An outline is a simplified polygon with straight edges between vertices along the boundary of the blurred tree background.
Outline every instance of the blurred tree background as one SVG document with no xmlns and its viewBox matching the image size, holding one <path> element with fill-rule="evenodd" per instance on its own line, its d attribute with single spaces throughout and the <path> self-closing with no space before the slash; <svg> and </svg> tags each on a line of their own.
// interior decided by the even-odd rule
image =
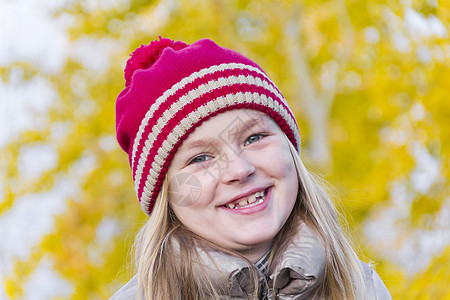
<svg viewBox="0 0 450 300">
<path fill-rule="evenodd" d="M 13 84 L 19 89 L 37 78 L 52 87 L 48 110 L 35 112 L 35 127 L 21 132 L 1 148 L 0 221 L 24 201 L 31 201 L 33 208 L 20 218 L 33 230 L 33 219 L 38 218 L 42 200 L 52 193 L 62 195 L 60 211 L 52 218 L 51 230 L 32 245 L 29 255 L 2 257 L 9 260 L 10 267 L 1 267 L 4 294 L 11 299 L 27 298 L 27 283 L 42 263 L 46 265 L 59 277 L 54 283 L 67 290 L 53 296 L 77 299 L 103 299 L 108 297 L 132 276 L 132 271 L 124 268 L 133 235 L 145 220 L 136 199 L 127 157 L 115 141 L 115 99 L 124 86 L 123 69 L 129 53 L 142 44 L 147 44 L 161 36 L 190 43 L 202 38 L 211 38 L 220 45 L 239 51 L 260 64 L 277 84 L 295 112 L 301 130 L 303 159 L 310 168 L 319 172 L 337 188 L 342 209 L 362 260 L 375 262 L 376 269 L 395 299 L 450 299 L 450 195 L 449 191 L 450 113 L 448 90 L 450 74 L 450 44 L 448 39 L 450 2 L 436 0 L 402 1 L 320 0 L 316 1 L 172 0 L 148 1 L 137 0 L 95 1 L 71 0 L 53 12 L 52 18 L 66 20 L 69 39 L 69 52 L 59 72 L 45 72 L 30 61 L 15 61 L 0 67 L 2 84 Z M 52 153 L 53 163 L 37 172 L 27 172 L 27 164 L 45 161 L 46 153 Z"/>
</svg>

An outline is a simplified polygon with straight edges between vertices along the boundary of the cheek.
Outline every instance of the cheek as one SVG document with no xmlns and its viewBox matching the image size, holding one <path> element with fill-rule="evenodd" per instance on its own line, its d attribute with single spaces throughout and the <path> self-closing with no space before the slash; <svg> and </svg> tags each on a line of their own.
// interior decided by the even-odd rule
<svg viewBox="0 0 450 300">
<path fill-rule="evenodd" d="M 271 155 L 272 159 L 270 160 L 273 167 L 281 177 L 283 177 L 290 182 L 291 184 L 292 180 L 297 180 L 297 174 L 294 162 L 290 152 L 289 149 L 283 149 L 283 151 L 277 151 L 276 154 L 274 153 Z"/>
<path fill-rule="evenodd" d="M 197 176 L 191 175 L 190 180 L 180 181 L 178 186 L 171 185 L 179 188 L 169 189 L 169 200 L 172 208 L 179 220 L 186 226 L 191 229 L 190 227 L 195 226 L 199 223 L 205 222 L 212 217 L 210 216 L 211 210 L 211 205 L 213 205 L 214 193 L 214 189 L 212 184 L 205 184 L 204 178 Z"/>
<path fill-rule="evenodd" d="M 283 150 L 278 153 L 278 155 L 272 157 L 276 157 L 279 159 L 273 160 L 274 169 L 276 168 L 275 172 L 277 173 L 279 178 L 284 181 L 284 185 L 286 190 L 286 195 L 288 198 L 289 203 L 294 203 L 296 200 L 298 192 L 298 187 L 299 181 L 294 161 L 289 149 L 286 149 L 287 145 Z"/>
<path fill-rule="evenodd" d="M 179 172 L 170 177 L 169 184 L 169 190 L 168 192 L 170 201 L 173 206 L 181 208 L 189 207 L 193 207 L 201 205 L 210 198 L 211 191 L 210 186 L 207 182 L 208 182 L 204 176 L 198 174 L 187 172 Z"/>
</svg>

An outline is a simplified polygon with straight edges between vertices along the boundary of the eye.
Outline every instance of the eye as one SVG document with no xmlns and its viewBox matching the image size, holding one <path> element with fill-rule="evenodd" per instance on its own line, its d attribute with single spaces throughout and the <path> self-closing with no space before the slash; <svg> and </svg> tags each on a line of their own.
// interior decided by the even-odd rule
<svg viewBox="0 0 450 300">
<path fill-rule="evenodd" d="M 191 159 L 188 163 L 188 165 L 197 163 L 201 163 L 209 160 L 213 157 L 208 156 L 210 155 L 203 154 L 201 155 L 199 155 Z"/>
<path fill-rule="evenodd" d="M 244 145 L 246 146 L 246 145 L 254 143 L 260 140 L 264 137 L 262 134 L 253 134 L 255 135 L 251 135 L 246 141 Z"/>
</svg>

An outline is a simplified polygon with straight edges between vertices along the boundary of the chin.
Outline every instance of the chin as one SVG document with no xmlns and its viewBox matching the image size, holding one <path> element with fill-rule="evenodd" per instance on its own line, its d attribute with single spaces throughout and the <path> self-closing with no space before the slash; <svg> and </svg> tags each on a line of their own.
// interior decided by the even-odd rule
<svg viewBox="0 0 450 300">
<path fill-rule="evenodd" d="M 256 245 L 268 242 L 273 240 L 274 236 L 275 237 L 279 230 L 272 230 L 266 231 L 265 229 L 262 233 L 260 229 L 259 231 L 254 233 L 255 234 L 246 234 L 248 235 L 242 237 L 239 242 L 242 244 L 248 245 L 249 246 Z"/>
</svg>

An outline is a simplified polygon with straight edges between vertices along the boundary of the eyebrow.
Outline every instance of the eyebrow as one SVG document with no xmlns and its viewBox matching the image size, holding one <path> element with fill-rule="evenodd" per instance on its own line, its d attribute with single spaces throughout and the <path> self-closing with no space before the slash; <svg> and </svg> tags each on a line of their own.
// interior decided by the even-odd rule
<svg viewBox="0 0 450 300">
<path fill-rule="evenodd" d="M 215 139 L 211 138 L 204 138 L 204 139 L 192 141 L 193 142 L 183 143 L 181 147 L 184 150 L 196 149 L 201 148 L 205 149 L 211 147 L 217 147 L 218 145 L 218 143 Z"/>
<path fill-rule="evenodd" d="M 214 138 L 203 138 L 205 139 L 196 140 L 187 143 L 183 143 L 180 149 L 187 150 L 197 149 L 201 148 L 202 149 L 206 149 L 211 147 L 213 148 L 217 148 L 219 144 L 219 142 Z M 250 119 L 244 122 L 241 122 L 233 128 L 237 128 L 234 132 L 236 137 L 241 138 L 242 134 L 246 131 L 251 129 L 260 123 L 260 119 Z"/>
<path fill-rule="evenodd" d="M 246 121 L 239 125 L 242 127 L 240 130 L 241 131 L 247 130 L 252 128 L 258 124 L 260 120 L 261 119 L 251 119 Z"/>
<path fill-rule="evenodd" d="M 237 139 L 241 139 L 243 134 L 247 131 L 252 129 L 254 127 L 260 123 L 259 120 L 260 119 L 250 119 L 244 122 L 241 122 L 237 125 L 233 127 L 232 126 L 229 130 L 230 133 L 230 130 L 233 130 L 233 136 L 239 138 Z"/>
</svg>

